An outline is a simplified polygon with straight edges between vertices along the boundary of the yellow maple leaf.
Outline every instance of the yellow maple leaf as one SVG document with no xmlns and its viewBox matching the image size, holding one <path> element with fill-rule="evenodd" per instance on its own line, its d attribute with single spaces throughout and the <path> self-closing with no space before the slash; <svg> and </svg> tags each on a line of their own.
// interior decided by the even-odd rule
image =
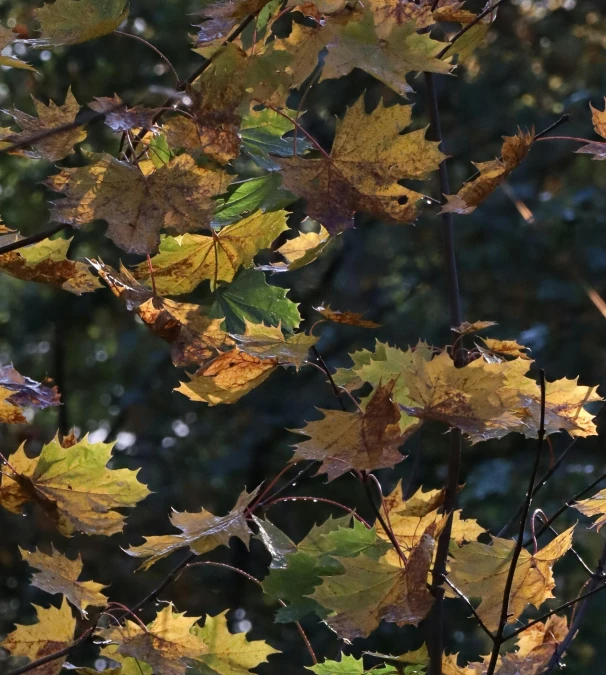
<svg viewBox="0 0 606 675">
<path fill-rule="evenodd" d="M 220 281 L 231 282 L 240 267 L 249 267 L 252 263 L 254 256 L 261 250 L 268 247 L 287 228 L 285 211 L 267 212 L 258 211 L 239 221 L 224 227 L 219 232 L 208 235 L 186 234 L 180 237 L 166 237 L 161 240 L 159 252 L 151 261 L 157 293 L 169 295 L 188 293 L 204 280 L 210 280 L 212 288 Z M 143 263 L 134 270 L 134 276 L 139 279 L 149 279 L 149 268 L 147 263 Z"/>
<path fill-rule="evenodd" d="M 79 227 L 98 218 L 108 223 L 107 234 L 121 249 L 131 253 L 148 254 L 156 248 L 159 242 L 159 232 L 163 227 L 173 228 L 179 233 L 199 230 L 209 226 L 215 207 L 213 198 L 225 190 L 229 181 L 226 172 L 198 167 L 191 156 L 184 154 L 176 157 L 150 175 L 145 176 L 138 167 L 118 160 L 108 155 L 102 155 L 94 164 L 77 168 L 66 168 L 46 181 L 49 188 L 65 196 L 55 203 L 51 214 L 55 221 Z"/>
<path fill-rule="evenodd" d="M 52 594 L 61 593 L 79 610 L 83 618 L 87 618 L 86 607 L 90 605 L 105 606 L 108 600 L 100 591 L 107 586 L 91 581 L 78 581 L 83 565 L 80 555 L 73 561 L 57 551 L 52 547 L 51 556 L 39 551 L 31 552 L 20 548 L 21 555 L 28 564 L 40 571 L 34 573 L 31 584 L 44 591 Z"/>
<path fill-rule="evenodd" d="M 0 504 L 13 513 L 20 513 L 23 505 L 34 501 L 54 523 L 62 534 L 70 536 L 76 532 L 83 532 L 88 534 L 109 535 L 122 531 L 125 517 L 117 512 L 117 508 L 132 507 L 150 493 L 147 487 L 136 480 L 137 472 L 126 469 L 109 470 L 106 466 L 111 458 L 112 443 L 91 443 L 86 435 L 82 440 L 65 448 L 57 438 L 43 446 L 41 453 L 36 459 L 29 459 L 25 453 L 24 444 L 9 458 L 11 468 L 3 473 L 0 485 Z"/>
<path fill-rule="evenodd" d="M 307 200 L 307 214 L 321 222 L 332 235 L 352 226 L 354 213 L 366 212 L 392 223 L 411 223 L 417 215 L 415 203 L 424 196 L 398 184 L 402 178 L 424 179 L 437 169 L 444 156 L 438 149 L 438 143 L 425 139 L 425 129 L 399 135 L 411 122 L 411 106 L 395 106 L 387 108 L 381 103 L 370 115 L 365 113 L 362 96 L 338 123 L 331 154 L 310 160 L 299 157 L 280 159 L 284 187 Z"/>
<path fill-rule="evenodd" d="M 504 590 L 515 546 L 515 541 L 492 537 L 492 544 L 488 545 L 477 542 L 471 542 L 451 552 L 449 578 L 462 593 L 472 598 L 481 598 L 481 602 L 477 609 L 478 614 L 489 630 L 496 630 L 499 623 Z M 553 596 L 551 592 L 555 586 L 552 570 L 554 563 L 566 553 L 572 545 L 574 526 L 559 535 L 534 555 L 522 548 L 516 567 L 509 599 L 508 614 L 508 622 L 514 622 L 530 603 L 538 608 L 543 602 Z"/>
<path fill-rule="evenodd" d="M 302 267 L 316 260 L 319 256 L 327 247 L 331 240 L 330 235 L 324 226 L 320 226 L 320 232 L 300 232 L 296 237 L 285 242 L 283 245 L 276 249 L 276 252 L 283 256 L 286 262 L 278 262 L 267 265 L 261 266 L 258 269 L 275 272 L 293 271 Z"/>
<path fill-rule="evenodd" d="M 238 537 L 248 548 L 251 534 L 244 514 L 258 492 L 258 488 L 250 493 L 243 491 L 240 495 L 233 509 L 226 516 L 216 516 L 203 509 L 199 512 L 195 513 L 173 511 L 171 518 L 171 525 L 181 530 L 181 534 L 146 537 L 145 543 L 139 546 L 131 547 L 125 551 L 133 557 L 146 558 L 140 569 L 145 570 L 159 560 L 182 548 L 187 547 L 192 551 L 200 555 L 223 545 L 227 546 L 232 536 Z"/>
<path fill-rule="evenodd" d="M 606 523 L 606 489 L 603 489 L 595 494 L 593 497 L 579 501 L 574 504 L 574 508 L 589 517 L 598 516 L 600 517 L 592 524 L 599 531 Z"/>
<path fill-rule="evenodd" d="M 27 625 L 18 625 L 0 644 L 4 648 L 8 650 L 12 656 L 18 656 L 27 657 L 29 661 L 34 661 L 67 647 L 73 640 L 76 623 L 67 600 L 64 597 L 60 608 L 51 607 L 45 608 L 34 605 L 37 613 L 37 623 Z M 67 656 L 64 656 L 46 665 L 43 670 L 37 669 L 33 671 L 44 675 L 58 675 L 62 669 Z"/>
<path fill-rule="evenodd" d="M 104 640 L 117 644 L 118 646 L 112 657 L 130 657 L 150 665 L 154 672 L 164 675 L 184 675 L 190 659 L 195 659 L 208 651 L 203 641 L 191 631 L 200 617 L 189 617 L 182 613 L 175 612 L 172 602 L 158 612 L 154 620 L 146 628 L 131 620 L 126 620 L 123 626 L 114 626 L 97 630 L 96 634 Z"/>
<path fill-rule="evenodd" d="M 19 110 L 4 111 L 11 116 L 23 131 L 19 133 L 2 133 L 2 141 L 20 142 L 43 132 L 48 131 L 69 123 L 73 122 L 80 109 L 80 106 L 69 88 L 64 104 L 59 106 L 51 101 L 47 106 L 34 98 L 33 102 L 38 116 L 34 117 Z M 54 162 L 64 158 L 73 152 L 73 146 L 86 138 L 86 132 L 81 126 L 66 131 L 54 133 L 46 138 L 32 142 L 33 151 L 16 151 L 34 158 L 41 158 L 50 162 Z"/>
</svg>

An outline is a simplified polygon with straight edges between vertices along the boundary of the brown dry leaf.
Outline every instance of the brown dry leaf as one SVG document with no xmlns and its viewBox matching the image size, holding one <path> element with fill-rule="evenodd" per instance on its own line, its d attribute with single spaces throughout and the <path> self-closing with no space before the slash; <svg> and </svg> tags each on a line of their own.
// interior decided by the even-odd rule
<svg viewBox="0 0 606 675">
<path fill-rule="evenodd" d="M 123 251 L 145 255 L 153 251 L 159 243 L 159 233 L 162 228 L 172 228 L 181 233 L 208 228 L 214 212 L 215 204 L 213 198 L 225 191 L 230 179 L 223 171 L 199 167 L 189 155 L 184 154 L 174 158 L 147 177 L 135 166 L 118 160 L 108 155 L 103 155 L 94 163 L 84 167 L 63 169 L 60 173 L 49 178 L 46 183 L 50 189 L 63 194 L 64 198 L 54 203 L 52 220 L 77 227 L 98 219 L 104 220 L 108 223 L 107 234 Z"/>
<path fill-rule="evenodd" d="M 600 141 L 595 141 L 585 145 L 576 151 L 577 153 L 586 154 L 592 154 L 594 160 L 606 160 L 606 142 Z M 599 135 L 606 140 L 606 96 L 605 98 L 605 110 L 601 111 L 593 107 L 590 102 L 590 106 L 592 113 L 592 119 L 595 131 Z"/>
<path fill-rule="evenodd" d="M 502 149 L 502 158 L 475 164 L 480 173 L 471 179 L 463 185 L 456 195 L 445 195 L 447 202 L 443 207 L 442 213 L 449 212 L 461 214 L 470 214 L 498 187 L 504 182 L 507 177 L 522 161 L 527 155 L 534 140 L 534 131 L 526 132 L 519 130 L 515 136 L 505 137 Z"/>
<path fill-rule="evenodd" d="M 158 113 L 160 109 L 147 108 L 138 106 L 129 109 L 116 94 L 112 97 L 95 97 L 95 101 L 88 104 L 91 109 L 100 113 L 105 113 L 105 124 L 116 132 L 125 132 L 133 130 L 152 129 L 154 125 L 154 118 Z"/>
<path fill-rule="evenodd" d="M 223 43 L 239 22 L 249 15 L 256 15 L 270 0 L 211 0 L 198 15 L 206 19 L 202 24 L 197 26 L 199 29 L 197 37 L 196 46 L 209 46 Z"/>
<path fill-rule="evenodd" d="M 28 458 L 22 445 L 9 459 L 9 463 L 2 474 L 0 484 L 0 505 L 13 513 L 20 514 L 24 503 L 35 502 L 64 536 L 70 536 L 77 532 L 108 536 L 122 531 L 125 519 L 116 509 L 131 508 L 150 493 L 147 487 L 136 480 L 137 471 L 126 469 L 109 470 L 106 465 L 111 458 L 112 443 L 90 443 L 86 435 L 80 442 L 65 448 L 56 436 L 53 441 L 44 445 L 39 456 L 33 459 Z"/>
<path fill-rule="evenodd" d="M 40 133 L 45 132 L 65 124 L 72 123 L 81 108 L 69 88 L 64 104 L 59 106 L 51 101 L 48 106 L 33 98 L 34 105 L 38 116 L 34 117 L 19 110 L 8 110 L 2 111 L 12 117 L 23 131 L 19 133 L 2 134 L 2 141 L 21 142 Z M 73 152 L 73 146 L 86 138 L 86 132 L 81 126 L 67 131 L 57 133 L 31 144 L 34 150 L 25 152 L 17 151 L 30 157 L 55 162 L 64 158 Z"/>
<path fill-rule="evenodd" d="M 10 29 L 0 25 L 0 51 L 2 51 L 14 42 L 19 39 L 19 36 Z M 8 56 L 0 56 L 0 66 L 6 66 L 21 69 L 25 69 L 36 72 L 36 69 L 31 65 L 24 62 L 19 59 Z"/>
<path fill-rule="evenodd" d="M 0 646 L 9 651 L 14 657 L 27 657 L 29 661 L 34 661 L 54 653 L 63 649 L 73 642 L 76 623 L 67 600 L 63 597 L 62 606 L 58 609 L 53 606 L 45 608 L 34 605 L 37 613 L 37 623 L 27 625 L 19 625 L 0 644 Z M 66 659 L 67 655 L 31 671 L 36 675 L 59 675 Z"/>
<path fill-rule="evenodd" d="M 199 108 L 196 120 L 180 116 L 174 117 L 163 125 L 162 130 L 166 136 L 168 144 L 173 148 L 181 148 L 193 155 L 203 154 L 221 164 L 225 164 L 238 156 L 241 140 L 238 134 L 238 125 L 239 117 L 235 115 L 225 115 L 225 119 L 221 121 L 221 115 L 217 115 L 217 122 L 213 124 L 212 113 L 205 113 Z"/>
<path fill-rule="evenodd" d="M 515 541 L 492 537 L 492 546 L 473 541 L 459 549 L 451 551 L 449 580 L 465 595 L 472 598 L 481 598 L 481 602 L 477 609 L 478 614 L 489 629 L 494 631 L 498 627 L 505 585 L 515 546 Z M 508 614 L 508 622 L 515 622 L 530 603 L 538 608 L 546 600 L 554 596 L 551 592 L 555 586 L 552 570 L 553 564 L 572 547 L 573 526 L 558 536 L 534 555 L 523 549 L 518 560 L 509 601 Z"/>
<path fill-rule="evenodd" d="M 31 407 L 38 409 L 44 409 L 48 407 L 60 405 L 60 396 L 56 387 L 49 387 L 19 373 L 10 363 L 9 365 L 0 367 L 0 422 L 7 423 L 26 423 L 22 408 Z"/>
<path fill-rule="evenodd" d="M 175 390 L 193 400 L 207 403 L 211 406 L 221 404 L 229 404 L 234 403 L 262 383 L 279 365 L 277 359 L 262 359 L 248 354 L 237 347 L 230 351 L 222 354 L 190 376 L 190 381 L 186 383 L 181 382 L 180 387 Z"/>
<path fill-rule="evenodd" d="M 465 321 L 460 326 L 450 329 L 462 335 L 472 334 L 486 329 L 492 326 L 499 325 L 495 322 L 491 321 L 483 321 L 469 322 Z"/>
<path fill-rule="evenodd" d="M 236 341 L 240 350 L 252 356 L 265 360 L 270 359 L 283 366 L 294 365 L 297 370 L 305 363 L 310 348 L 316 344 L 319 338 L 312 335 L 308 335 L 303 332 L 292 335 L 285 338 L 280 327 L 273 327 L 262 324 L 254 324 L 245 319 L 245 335 L 230 335 Z"/>
<path fill-rule="evenodd" d="M 39 551 L 31 552 L 20 548 L 21 555 L 28 564 L 40 571 L 34 573 L 31 581 L 32 585 L 50 594 L 62 593 L 80 612 L 83 618 L 87 618 L 86 607 L 90 605 L 99 606 L 105 606 L 109 599 L 100 592 L 107 586 L 91 581 L 78 581 L 83 565 L 80 555 L 73 561 L 52 548 L 51 556 Z"/>
<path fill-rule="evenodd" d="M 125 551 L 132 556 L 146 559 L 139 569 L 145 570 L 161 559 L 182 548 L 187 547 L 193 552 L 199 555 L 206 553 L 220 546 L 228 546 L 231 537 L 238 537 L 248 548 L 250 540 L 251 532 L 247 524 L 245 512 L 258 493 L 258 488 L 249 493 L 242 491 L 233 509 L 226 516 L 216 516 L 203 509 L 199 512 L 195 513 L 173 511 L 171 518 L 171 524 L 180 530 L 182 534 L 145 537 L 145 543 L 139 546 L 131 547 Z"/>
<path fill-rule="evenodd" d="M 188 234 L 178 237 L 162 237 L 159 252 L 151 261 L 157 293 L 169 295 L 189 293 L 204 280 L 210 280 L 213 289 L 219 281 L 232 282 L 240 267 L 251 267 L 254 256 L 261 250 L 268 248 L 279 235 L 288 229 L 286 219 L 288 215 L 284 210 L 268 212 L 258 211 L 239 221 L 226 226 L 217 233 L 212 231 L 211 236 Z M 134 276 L 138 279 L 149 279 L 149 267 L 147 263 L 142 263 L 134 269 Z"/>
<path fill-rule="evenodd" d="M 599 531 L 606 523 L 606 489 L 603 489 L 590 498 L 576 502 L 573 507 L 588 517 L 599 516 L 599 517 L 592 525 Z"/>
<path fill-rule="evenodd" d="M 275 251 L 283 256 L 286 262 L 280 262 L 258 267 L 262 270 L 276 272 L 293 271 L 302 267 L 316 260 L 325 249 L 331 240 L 330 234 L 322 225 L 319 232 L 300 232 L 297 237 L 289 240 Z"/>
<path fill-rule="evenodd" d="M 142 285 L 122 266 L 119 273 L 99 260 L 91 263 L 116 296 L 122 299 L 129 310 L 134 310 L 153 333 L 170 344 L 172 362 L 179 367 L 194 365 L 200 366 L 219 354 L 233 347 L 235 342 L 221 327 L 222 319 L 211 319 L 202 313 L 202 309 L 199 305 L 178 302 L 156 296 L 146 287 Z"/>
<path fill-rule="evenodd" d="M 0 271 L 22 280 L 49 284 L 78 295 L 97 290 L 100 286 L 97 278 L 91 273 L 88 265 L 84 263 L 67 259 L 67 255 L 72 239 L 47 239 L 23 248 L 0 255 Z M 0 247 L 21 240 L 21 236 L 16 233 L 0 236 Z"/>
<path fill-rule="evenodd" d="M 324 318 L 332 322 L 366 328 L 377 328 L 382 325 L 372 321 L 363 319 L 363 314 L 351 312 L 345 312 L 337 310 L 332 310 L 329 305 L 325 306 L 314 307 L 315 311 L 319 312 Z"/>
<path fill-rule="evenodd" d="M 185 675 L 189 661 L 205 654 L 209 651 L 203 640 L 191 631 L 201 617 L 188 617 L 183 613 L 174 612 L 174 607 L 171 603 L 158 612 L 154 620 L 145 628 L 138 623 L 127 619 L 123 626 L 119 625 L 97 630 L 96 635 L 104 640 L 119 645 L 115 652 L 115 656 L 129 657 L 150 665 L 154 673 L 165 675 Z"/>
<path fill-rule="evenodd" d="M 415 547 L 419 542 L 422 535 L 430 525 L 439 523 L 444 515 L 438 511 L 444 501 L 444 490 L 431 490 L 424 493 L 421 487 L 409 500 L 403 500 L 402 483 L 401 479 L 390 495 L 385 498 L 385 508 L 394 534 L 401 548 L 406 553 Z M 460 510 L 455 510 L 453 516 L 451 541 L 460 546 L 467 542 L 475 541 L 485 530 L 479 526 L 475 519 L 462 519 Z M 398 553 L 394 549 L 387 552 L 382 560 L 393 565 L 400 565 Z M 379 527 L 376 534 L 384 540 L 389 541 L 387 534 Z"/>
<path fill-rule="evenodd" d="M 347 112 L 343 120 L 339 120 L 330 156 L 311 159 L 296 157 L 278 160 L 282 168 L 284 187 L 307 201 L 307 213 L 320 222 L 333 234 L 353 226 L 355 212 L 365 212 L 392 223 L 411 223 L 417 216 L 415 204 L 423 195 L 397 184 L 402 178 L 424 179 L 436 170 L 445 156 L 438 149 L 438 143 L 425 139 L 425 128 L 400 136 L 401 131 L 409 125 L 411 120 L 411 106 L 394 106 L 387 109 L 382 103 L 370 114 L 365 114 L 363 96 Z"/>
<path fill-rule="evenodd" d="M 382 620 L 400 625 L 417 625 L 427 615 L 434 601 L 426 583 L 435 545 L 435 526 L 430 526 L 422 535 L 408 557 L 406 566 L 400 567 L 377 562 L 364 555 L 351 558 L 336 558 L 344 568 L 344 573 L 326 577 L 311 597 L 324 607 L 335 612 L 324 621 L 341 637 L 350 641 L 358 637 L 366 637 L 377 628 Z"/>
<path fill-rule="evenodd" d="M 393 381 L 387 384 L 377 386 L 364 411 L 353 413 L 336 410 L 320 410 L 325 415 L 322 420 L 310 422 L 303 428 L 295 431 L 311 438 L 295 445 L 295 454 L 291 461 L 312 460 L 323 462 L 317 473 L 327 473 L 329 482 L 353 469 L 361 470 L 374 470 L 380 468 L 392 467 L 405 458 L 398 450 L 407 437 L 399 429 L 400 411 L 392 399 Z"/>
<path fill-rule="evenodd" d="M 505 356 L 524 359 L 527 360 L 531 360 L 526 352 L 531 350 L 513 340 L 500 340 L 489 338 L 481 338 L 489 352 L 490 352 L 499 356 Z"/>
</svg>

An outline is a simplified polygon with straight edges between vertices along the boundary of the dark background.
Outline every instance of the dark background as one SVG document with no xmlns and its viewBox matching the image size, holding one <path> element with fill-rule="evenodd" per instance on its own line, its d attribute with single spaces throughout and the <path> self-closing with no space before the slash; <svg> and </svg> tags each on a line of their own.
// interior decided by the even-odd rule
<svg viewBox="0 0 606 675">
<path fill-rule="evenodd" d="M 107 538 L 78 536 L 66 540 L 30 511 L 22 518 L 0 511 L 0 635 L 33 618 L 31 603 L 48 604 L 52 597 L 28 586 L 28 570 L 16 549 L 54 544 L 69 555 L 82 551 L 87 577 L 110 585 L 110 597 L 131 606 L 153 588 L 177 562 L 179 553 L 145 573 L 133 574 L 137 564 L 119 548 L 141 543 L 141 536 L 169 532 L 168 511 L 208 509 L 220 515 L 230 509 L 244 486 L 251 489 L 280 470 L 291 455 L 292 430 L 317 417 L 315 407 L 336 407 L 330 388 L 316 369 L 280 371 L 235 405 L 210 408 L 172 392 L 184 374 L 172 366 L 166 345 L 147 331 L 106 288 L 82 297 L 0 276 L 0 360 L 35 378 L 54 377 L 63 393 L 64 408 L 38 412 L 32 425 L 1 430 L 2 453 L 12 453 L 24 439 L 34 452 L 60 428 L 74 427 L 98 440 L 117 440 L 114 467 L 141 468 L 140 478 L 155 493 L 130 514 L 124 534 Z M 579 144 L 553 141 L 537 144 L 524 164 L 509 178 L 510 193 L 500 188 L 472 216 L 456 217 L 456 241 L 465 319 L 498 321 L 488 335 L 524 342 L 550 379 L 580 375 L 581 384 L 606 384 L 606 322 L 587 290 L 606 296 L 606 164 L 573 153 Z M 606 88 L 606 15 L 598 0 L 516 0 L 503 6 L 487 40 L 455 77 L 439 77 L 439 96 L 453 191 L 474 171 L 470 161 L 485 161 L 499 155 L 502 134 L 514 134 L 518 126 L 544 129 L 566 112 L 573 118 L 556 133 L 594 138 L 588 103 L 601 107 Z M 331 367 L 349 364 L 347 353 L 373 344 L 375 337 L 404 348 L 422 338 L 441 346 L 449 339 L 440 223 L 432 207 L 412 226 L 390 226 L 366 219 L 339 238 L 316 263 L 270 282 L 290 287 L 309 328 L 318 317 L 311 307 L 325 301 L 336 308 L 363 312 L 383 326 L 377 331 L 323 324 L 319 348 Z M 3 69 L 0 73 L 0 105 L 32 112 L 30 95 L 62 102 L 69 84 L 82 106 L 97 96 L 119 95 L 130 104 L 160 104 L 172 82 L 157 56 L 144 45 L 113 34 L 85 45 L 25 54 L 41 74 Z M 164 593 L 181 612 L 215 614 L 230 607 L 233 630 L 253 627 L 249 637 L 263 638 L 284 652 L 259 669 L 259 673 L 298 673 L 309 661 L 294 625 L 272 624 L 273 607 L 255 586 L 228 572 L 200 568 L 190 571 Z M 461 502 L 467 515 L 496 532 L 522 501 L 533 454 L 533 443 L 513 434 L 504 440 L 464 447 Z M 184 78 L 201 63 L 187 38 L 200 3 L 183 0 L 133 0 L 126 30 L 137 32 L 164 52 Z M 57 169 L 45 162 L 3 157 L 0 163 L 0 213 L 6 224 L 28 235 L 48 226 L 47 193 L 39 181 Z M 412 455 L 392 471 L 378 472 L 387 493 L 400 477 L 409 489 L 439 487 L 445 475 L 448 439 L 440 425 L 427 425 L 404 448 Z M 308 127 L 324 144 L 331 141 L 331 121 L 366 88 L 372 100 L 394 101 L 394 94 L 357 70 L 349 77 L 316 85 L 307 100 Z M 537 503 L 548 515 L 606 469 L 603 439 L 597 437 L 578 441 Z M 569 656 L 568 673 L 601 672 L 606 655 L 605 596 L 597 596 Z M 487 651 L 487 643 L 459 603 L 448 601 L 447 648 L 472 659 Z M 322 479 L 305 479 L 290 492 L 338 499 L 372 518 L 362 488 L 349 476 L 327 486 Z M 325 506 L 301 503 L 275 506 L 268 515 L 296 540 L 330 513 Z M 368 643 L 373 650 L 398 654 L 420 645 L 423 632 L 384 624 Z M 77 233 L 71 256 L 96 255 L 113 264 L 120 256 L 97 223 Z M 229 562 L 263 577 L 269 557 L 256 541 L 250 557 L 239 543 L 214 551 L 209 558 Z M 587 576 L 572 558 L 556 566 L 557 600 L 574 598 Z M 302 621 L 320 658 L 335 657 L 339 645 L 333 634 L 312 616 Z M 37 2 L 0 2 L 0 19 L 14 19 L 22 30 L 33 26 L 31 11 Z M 83 149 L 117 151 L 117 139 L 100 123 L 94 123 Z M 574 542 L 593 568 L 604 536 L 582 529 Z M 415 78 L 415 126 L 428 124 L 423 77 Z M 86 648 L 71 657 L 71 662 L 94 664 L 94 652 Z M 557 522 L 559 532 L 578 519 L 587 521 L 574 510 Z M 571 440 L 563 434 L 551 437 L 556 456 Z M 523 201 L 532 214 L 531 222 L 520 215 L 511 196 Z M 189 301 L 205 302 L 209 292 L 203 287 Z M 63 165 L 82 164 L 80 150 Z M 147 607 L 142 617 L 149 621 L 157 608 Z"/>
</svg>

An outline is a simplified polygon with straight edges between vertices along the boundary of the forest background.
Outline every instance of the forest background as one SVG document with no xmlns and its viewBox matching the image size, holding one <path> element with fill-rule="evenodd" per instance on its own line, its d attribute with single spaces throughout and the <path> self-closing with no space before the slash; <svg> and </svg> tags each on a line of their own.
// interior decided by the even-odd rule
<svg viewBox="0 0 606 675">
<path fill-rule="evenodd" d="M 292 430 L 317 417 L 313 407 L 334 408 L 331 390 L 318 370 L 282 370 L 235 405 L 209 408 L 170 391 L 180 380 L 163 343 L 144 328 L 105 287 L 82 297 L 4 276 L 0 280 L 0 365 L 12 362 L 19 371 L 40 380 L 49 375 L 59 385 L 65 405 L 38 413 L 34 424 L 2 432 L 1 445 L 28 439 L 35 446 L 74 426 L 98 441 L 117 439 L 118 467 L 141 468 L 139 477 L 153 492 L 143 508 L 135 510 L 119 543 L 125 547 L 135 532 L 160 533 L 170 508 L 193 511 L 201 505 L 215 513 L 227 512 L 244 486 L 250 489 L 278 471 L 291 456 Z M 498 191 L 470 216 L 455 221 L 464 318 L 498 321 L 498 336 L 526 344 L 552 379 L 580 375 L 580 382 L 606 385 L 606 252 L 606 164 L 572 152 L 577 145 L 542 142 Z M 593 137 L 588 103 L 601 107 L 606 87 L 606 11 L 598 0 L 512 0 L 503 4 L 486 40 L 453 78 L 439 77 L 440 107 L 452 185 L 457 186 L 469 176 L 469 163 L 498 157 L 502 134 L 512 135 L 518 126 L 541 130 L 567 112 L 572 117 L 560 131 L 570 136 Z M 416 225 L 395 227 L 366 219 L 364 227 L 345 233 L 316 263 L 289 275 L 290 298 L 300 304 L 307 328 L 320 317 L 311 308 L 324 303 L 343 310 L 360 311 L 383 327 L 372 331 L 326 323 L 318 347 L 331 368 L 350 363 L 347 353 L 372 345 L 375 337 L 403 348 L 421 338 L 439 345 L 448 340 L 448 311 L 439 220 L 422 215 Z M 69 85 L 80 104 L 116 93 L 130 105 L 161 103 L 172 80 L 163 62 L 144 45 L 114 34 L 68 48 L 17 53 L 35 66 L 40 76 L 4 68 L 0 73 L 0 104 L 32 112 L 31 96 L 63 102 Z M 230 626 L 266 640 L 287 654 L 292 673 L 302 672 L 307 656 L 294 626 L 273 624 L 263 594 L 243 579 L 215 570 L 199 570 L 173 584 L 170 596 L 180 611 L 216 613 L 230 607 Z M 532 460 L 531 443 L 513 434 L 503 440 L 464 447 L 461 505 L 485 527 L 498 530 L 522 500 Z M 0 636 L 9 632 L 15 622 L 32 620 L 31 604 L 48 597 L 27 584 L 27 568 L 16 547 L 43 547 L 53 529 L 2 510 L 0 514 Z M 155 44 L 184 76 L 200 63 L 185 39 L 200 3 L 188 0 L 132 0 L 126 29 Z M 161 579 L 175 562 L 163 560 L 144 575 L 132 574 L 138 563 L 121 552 L 114 538 L 76 536 L 66 544 L 66 553 L 80 551 L 94 580 L 112 584 L 112 594 L 131 606 Z M 0 213 L 4 222 L 27 236 L 48 220 L 47 191 L 40 183 L 45 171 L 36 163 L 0 158 Z M 405 448 L 411 456 L 391 471 L 378 472 L 387 493 L 401 477 L 407 490 L 440 487 L 445 477 L 448 439 L 432 428 L 413 437 Z M 537 505 L 549 514 L 606 468 L 603 436 L 580 440 L 559 475 L 541 495 Z M 598 596 L 569 655 L 568 674 L 595 673 L 606 660 L 605 598 Z M 352 76 L 314 86 L 308 105 L 323 111 L 326 119 L 341 113 L 367 88 L 375 98 L 395 96 L 380 83 L 357 70 Z M 372 517 L 362 489 L 343 482 L 306 481 L 289 492 L 337 499 Z M 294 503 L 273 511 L 272 518 L 299 539 L 326 511 Z M 464 608 L 450 602 L 446 648 L 473 659 L 479 648 L 455 627 L 473 628 Z M 209 556 L 256 573 L 267 565 L 268 555 L 253 541 L 254 557 L 246 558 L 240 541 Z M 400 653 L 419 645 L 388 623 L 368 643 L 378 653 Z M 302 622 L 317 649 L 327 657 L 337 650 L 336 636 L 313 620 Z M 570 596 L 583 582 L 572 561 L 559 565 L 556 580 L 561 596 Z M 37 2 L 0 1 L 0 21 L 26 21 Z M 72 258 L 94 254 L 115 264 L 115 248 L 88 250 L 87 235 L 80 235 Z M 418 77 L 412 97 L 419 127 L 427 123 L 424 84 Z M 597 536 L 579 544 L 580 552 L 595 560 L 602 544 Z M 101 121 L 91 129 L 96 143 L 113 142 Z M 551 437 L 555 455 L 569 442 L 565 433 Z M 284 662 L 270 660 L 259 672 L 282 673 Z M 560 528 L 577 520 L 576 512 L 562 518 Z"/>
</svg>

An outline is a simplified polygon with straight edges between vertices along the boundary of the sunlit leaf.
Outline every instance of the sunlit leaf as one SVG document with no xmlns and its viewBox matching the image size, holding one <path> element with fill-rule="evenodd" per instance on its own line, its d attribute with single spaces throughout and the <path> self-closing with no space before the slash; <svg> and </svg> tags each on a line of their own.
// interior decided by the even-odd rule
<svg viewBox="0 0 606 675">
<path fill-rule="evenodd" d="M 366 328 L 376 328 L 380 327 L 380 324 L 369 320 L 364 319 L 362 314 L 344 311 L 334 310 L 328 305 L 313 308 L 322 315 L 326 319 L 333 322 L 343 324 Z"/>
</svg>

